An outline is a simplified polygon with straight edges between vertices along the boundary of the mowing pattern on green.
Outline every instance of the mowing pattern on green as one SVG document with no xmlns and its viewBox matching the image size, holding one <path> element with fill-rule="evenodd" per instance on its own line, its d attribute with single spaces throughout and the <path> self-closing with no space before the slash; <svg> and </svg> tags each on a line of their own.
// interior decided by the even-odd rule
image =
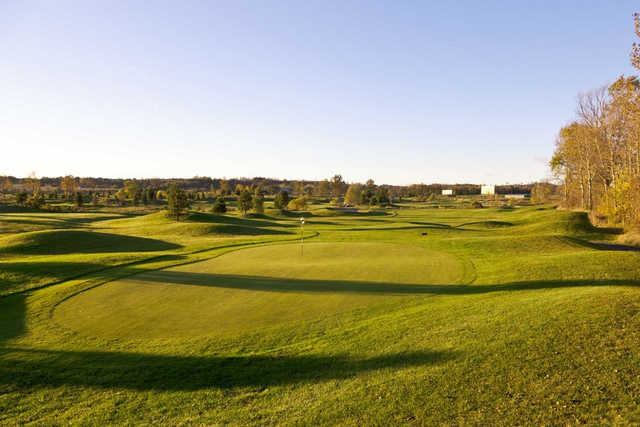
<svg viewBox="0 0 640 427">
<path fill-rule="evenodd" d="M 107 337 L 154 337 L 234 334 L 286 322 L 319 318 L 371 304 L 382 304 L 388 298 L 422 293 L 424 284 L 441 285 L 459 283 L 464 276 L 464 266 L 455 257 L 409 245 L 374 243 L 312 243 L 305 246 L 303 256 L 300 245 L 276 245 L 240 250 L 210 260 L 169 269 L 140 274 L 124 280 L 109 283 L 80 294 L 58 306 L 54 319 L 58 324 L 83 334 Z M 126 324 L 116 324 L 112 319 L 127 319 Z"/>
</svg>

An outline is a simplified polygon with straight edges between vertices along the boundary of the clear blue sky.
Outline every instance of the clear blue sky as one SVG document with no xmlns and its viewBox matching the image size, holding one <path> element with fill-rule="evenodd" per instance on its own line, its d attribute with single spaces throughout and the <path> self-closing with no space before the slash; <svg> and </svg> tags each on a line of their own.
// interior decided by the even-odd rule
<svg viewBox="0 0 640 427">
<path fill-rule="evenodd" d="M 640 10 L 638 1 L 320 1 L 43 1 L 0 1 L 0 174 L 24 176 L 35 170 L 38 176 L 64 175 L 119 177 L 263 176 L 296 179 L 321 179 L 340 172 L 349 183 L 373 178 L 378 183 L 406 184 L 420 182 L 517 183 L 545 178 L 557 130 L 574 116 L 576 93 L 611 82 L 621 74 L 633 74 L 628 55 L 634 39 L 632 13 Z"/>
</svg>

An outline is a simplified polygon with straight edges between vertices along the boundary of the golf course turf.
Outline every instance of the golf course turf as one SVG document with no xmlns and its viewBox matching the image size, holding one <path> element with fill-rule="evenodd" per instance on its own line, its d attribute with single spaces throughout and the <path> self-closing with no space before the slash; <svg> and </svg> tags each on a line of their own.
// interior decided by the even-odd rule
<svg viewBox="0 0 640 427">
<path fill-rule="evenodd" d="M 161 212 L 140 216 L 109 214 L 0 214 L 0 420 L 4 424 L 270 424 L 380 425 L 399 424 L 639 424 L 640 420 L 640 251 L 616 244 L 617 230 L 593 228 L 585 214 L 536 206 L 509 209 L 435 209 L 430 205 L 411 202 L 387 210 L 338 212 L 320 204 L 303 213 L 282 213 L 269 209 L 266 215 L 243 217 L 194 212 L 184 222 L 171 222 Z M 304 250 L 300 243 L 299 216 L 306 216 Z"/>
</svg>

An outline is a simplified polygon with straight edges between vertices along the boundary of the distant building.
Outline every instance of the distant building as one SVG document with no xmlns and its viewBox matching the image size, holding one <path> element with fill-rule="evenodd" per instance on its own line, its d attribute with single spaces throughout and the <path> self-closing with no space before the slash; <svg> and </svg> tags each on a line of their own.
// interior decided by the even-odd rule
<svg viewBox="0 0 640 427">
<path fill-rule="evenodd" d="M 528 195 L 526 194 L 506 194 L 505 197 L 507 199 L 524 199 L 528 197 Z"/>
<path fill-rule="evenodd" d="M 442 195 L 449 196 L 455 195 L 454 194 L 454 190 L 452 189 L 443 189 L 442 191 Z"/>
<path fill-rule="evenodd" d="M 481 188 L 481 195 L 494 195 L 495 193 L 495 185 L 482 185 Z"/>
</svg>

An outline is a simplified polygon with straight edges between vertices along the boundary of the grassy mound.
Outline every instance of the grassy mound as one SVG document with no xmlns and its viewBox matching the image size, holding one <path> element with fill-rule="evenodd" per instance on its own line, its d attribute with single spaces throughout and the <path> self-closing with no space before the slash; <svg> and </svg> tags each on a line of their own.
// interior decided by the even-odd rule
<svg viewBox="0 0 640 427">
<path fill-rule="evenodd" d="M 46 255 L 80 253 L 129 252 L 164 251 L 180 248 L 177 245 L 159 240 L 129 236 L 125 235 L 75 230 L 56 230 L 37 232 L 25 233 L 0 239 L 0 253 L 39 255 Z"/>
</svg>

